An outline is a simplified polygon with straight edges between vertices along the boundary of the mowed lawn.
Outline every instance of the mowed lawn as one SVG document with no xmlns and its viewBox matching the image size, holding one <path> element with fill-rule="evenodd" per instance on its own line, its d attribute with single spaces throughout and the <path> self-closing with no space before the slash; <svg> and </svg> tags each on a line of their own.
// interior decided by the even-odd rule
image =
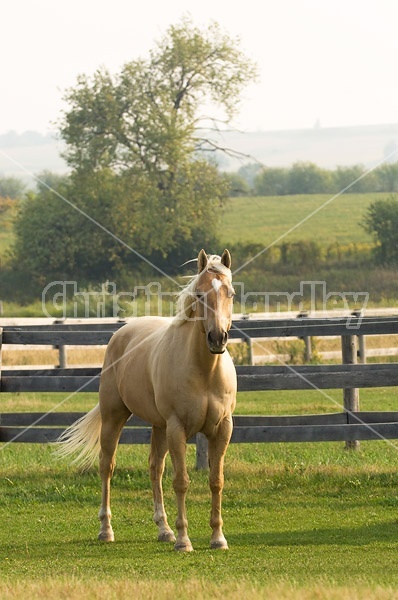
<svg viewBox="0 0 398 600">
<path fill-rule="evenodd" d="M 97 469 L 81 474 L 72 466 L 54 460 L 50 446 L 11 444 L 0 449 L 0 566 L 1 572 L 0 597 L 127 598 L 278 598 L 396 598 L 398 537 L 397 441 L 362 442 L 360 452 L 347 452 L 342 443 L 264 444 L 234 444 L 228 449 L 225 471 L 224 513 L 225 531 L 230 547 L 229 552 L 211 551 L 209 522 L 210 499 L 207 473 L 195 471 L 195 450 L 191 444 L 187 450 L 191 482 L 187 503 L 190 532 L 195 551 L 189 555 L 176 553 L 171 545 L 158 543 L 152 517 L 152 500 L 147 465 L 148 446 L 120 446 L 112 490 L 113 521 L 116 538 L 114 545 L 97 542 L 100 487 Z M 239 394 L 237 414 L 331 412 L 341 409 L 341 391 L 335 390 L 320 394 L 289 392 Z M 396 404 L 396 388 L 361 391 L 361 409 L 366 410 L 391 410 Z M 65 400 L 58 410 L 86 410 L 96 402 L 96 394 L 81 394 Z M 168 458 L 164 482 L 166 507 L 172 524 L 176 515 L 170 460 Z M 29 410 L 27 393 L 11 397 L 5 393 L 3 410 Z M 37 393 L 31 400 L 35 410 L 47 410 L 63 400 L 62 395 L 48 394 L 41 399 Z"/>
<path fill-rule="evenodd" d="M 273 243 L 280 239 L 287 242 L 302 240 L 313 240 L 325 247 L 337 243 L 344 245 L 352 243 L 368 243 L 372 241 L 371 237 L 360 225 L 368 207 L 374 200 L 387 197 L 389 194 L 343 194 L 338 197 L 326 194 L 266 197 L 241 197 L 229 199 L 223 214 L 220 229 L 220 238 L 224 244 L 245 243 L 260 243 L 265 245 Z"/>
</svg>

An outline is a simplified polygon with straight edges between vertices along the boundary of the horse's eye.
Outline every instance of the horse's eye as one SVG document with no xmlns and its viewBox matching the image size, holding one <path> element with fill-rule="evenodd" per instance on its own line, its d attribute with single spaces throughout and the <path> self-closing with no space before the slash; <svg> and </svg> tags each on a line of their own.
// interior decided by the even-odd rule
<svg viewBox="0 0 398 600">
<path fill-rule="evenodd" d="M 228 298 L 233 298 L 236 294 L 235 290 L 233 288 L 228 290 Z"/>
</svg>

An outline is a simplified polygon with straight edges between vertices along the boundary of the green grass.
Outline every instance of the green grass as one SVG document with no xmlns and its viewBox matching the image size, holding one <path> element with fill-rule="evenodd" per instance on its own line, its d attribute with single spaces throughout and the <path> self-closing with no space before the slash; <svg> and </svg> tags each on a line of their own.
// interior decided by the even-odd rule
<svg viewBox="0 0 398 600">
<path fill-rule="evenodd" d="M 93 598 L 102 597 L 96 585 L 142 585 L 142 597 L 175 597 L 188 598 L 216 597 L 220 585 L 224 595 L 240 590 L 240 597 L 301 598 L 332 598 L 332 589 L 364 589 L 364 597 L 384 598 L 398 585 L 398 573 L 394 566 L 398 545 L 398 497 L 396 474 L 398 442 L 362 442 L 360 452 L 346 452 L 342 443 L 263 444 L 236 444 L 229 447 L 226 460 L 223 513 L 230 552 L 216 552 L 209 549 L 210 529 L 208 524 L 210 504 L 207 474 L 194 470 L 195 452 L 193 445 L 188 447 L 188 462 L 191 481 L 187 503 L 190 532 L 195 552 L 189 556 L 175 553 L 170 545 L 158 544 L 152 517 L 152 503 L 147 464 L 148 446 L 120 446 L 112 490 L 112 506 L 116 543 L 107 545 L 97 542 L 100 487 L 96 468 L 82 475 L 66 463 L 54 461 L 50 447 L 44 445 L 10 444 L 0 450 L 0 561 L 2 576 L 1 592 L 16 587 L 22 597 L 25 586 L 44 585 L 75 585 L 78 592 L 63 597 L 82 597 L 91 585 Z M 328 395 L 291 392 L 239 394 L 237 414 L 319 412 L 338 410 L 333 400 L 340 401 L 341 392 L 332 391 Z M 27 410 L 29 398 L 36 410 L 47 410 L 66 396 L 60 394 L 32 395 L 23 394 L 12 397 L 5 394 L 3 410 Z M 396 403 L 396 389 L 361 390 L 361 408 L 365 410 L 390 410 Z M 96 402 L 96 394 L 81 394 L 66 401 L 63 410 L 86 410 Z M 169 458 L 165 475 L 165 500 L 171 523 L 176 513 Z M 317 593 L 306 595 L 315 586 L 320 586 Z M 128 597 L 126 591 L 115 597 Z"/>
<path fill-rule="evenodd" d="M 312 240 L 323 246 L 329 246 L 335 243 L 345 245 L 353 243 L 369 243 L 373 240 L 360 225 L 367 208 L 375 199 L 387 197 L 389 194 L 375 194 L 343 194 L 325 205 L 333 196 L 324 194 L 268 197 L 239 197 L 229 199 L 228 203 L 223 216 L 220 231 L 220 237 L 224 244 L 247 243 L 262 243 L 264 247 L 278 239 L 303 220 L 306 220 L 285 237 L 285 241 Z M 307 217 L 319 209 L 317 213 L 307 219 Z"/>
<path fill-rule="evenodd" d="M 162 581 L 187 582 L 193 579 L 225 584 L 246 580 L 261 586 L 289 581 L 297 585 L 308 585 L 318 581 L 342 585 L 364 582 L 370 585 L 398 586 L 398 573 L 393 567 L 398 546 L 396 470 L 396 450 L 382 443 L 362 444 L 361 454 L 346 453 L 340 444 L 239 445 L 229 447 L 225 470 L 226 480 L 223 506 L 226 535 L 230 546 L 229 553 L 209 551 L 209 497 L 207 475 L 193 470 L 193 448 L 188 449 L 191 483 L 187 501 L 191 538 L 196 552 L 188 556 L 175 553 L 171 546 L 157 543 L 155 527 L 152 521 L 151 495 L 146 465 L 147 447 L 120 448 L 112 492 L 113 523 L 116 535 L 116 544 L 106 545 L 96 541 L 98 526 L 96 516 L 99 503 L 99 483 L 96 471 L 80 474 L 66 465 L 54 464 L 49 447 L 16 445 L 1 452 L 1 481 L 0 514 L 2 520 L 0 558 L 3 581 L 31 581 L 50 578 L 109 581 L 129 578 L 135 581 Z M 172 522 L 176 514 L 169 463 L 165 478 L 165 499 Z"/>
<path fill-rule="evenodd" d="M 297 390 L 242 392 L 238 392 L 235 414 L 246 415 L 265 415 L 304 414 L 336 412 L 342 410 L 342 391 L 337 389 L 329 390 Z M 94 393 L 65 394 L 61 393 L 30 393 L 21 392 L 12 394 L 6 393 L 1 393 L 1 412 L 45 412 L 55 409 L 59 412 L 87 411 L 94 407 L 98 401 L 98 395 Z M 397 400 L 398 389 L 394 387 L 384 388 L 365 388 L 360 390 L 360 405 L 362 411 L 392 411 L 397 410 Z"/>
</svg>

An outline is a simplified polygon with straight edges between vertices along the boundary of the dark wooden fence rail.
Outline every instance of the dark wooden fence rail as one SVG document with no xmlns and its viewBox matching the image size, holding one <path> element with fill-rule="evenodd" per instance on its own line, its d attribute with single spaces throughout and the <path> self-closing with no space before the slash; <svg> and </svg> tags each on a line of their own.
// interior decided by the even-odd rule
<svg viewBox="0 0 398 600">
<path fill-rule="evenodd" d="M 345 441 L 347 445 L 357 444 L 359 440 L 370 440 L 398 438 L 398 412 L 359 412 L 358 388 L 371 387 L 398 386 L 398 363 L 356 364 L 356 341 L 359 336 L 391 334 L 398 334 L 398 317 L 348 317 L 332 319 L 304 318 L 273 320 L 235 320 L 229 337 L 246 340 L 270 337 L 295 338 L 330 336 L 341 335 L 344 363 L 328 365 L 237 366 L 238 386 L 239 391 L 270 390 L 343 389 L 342 402 L 344 410 L 330 414 L 290 416 L 235 416 L 232 442 Z M 8 393 L 25 392 L 94 392 L 98 390 L 100 368 L 70 368 L 10 370 L 1 366 L 1 347 L 10 344 L 51 345 L 56 347 L 72 345 L 106 345 L 113 332 L 124 325 L 124 322 L 92 324 L 56 324 L 37 326 L 5 326 L 0 332 L 0 392 Z M 0 442 L 53 442 L 66 427 L 80 417 L 81 413 L 50 412 L 45 414 L 37 413 L 3 413 L 0 418 Z M 150 427 L 135 417 L 131 417 L 123 432 L 120 443 L 148 443 L 150 439 Z"/>
</svg>

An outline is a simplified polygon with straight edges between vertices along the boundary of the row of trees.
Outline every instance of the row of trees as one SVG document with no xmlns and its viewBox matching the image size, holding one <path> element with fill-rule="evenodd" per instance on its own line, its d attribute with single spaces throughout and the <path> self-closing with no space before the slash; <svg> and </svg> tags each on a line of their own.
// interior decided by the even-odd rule
<svg viewBox="0 0 398 600">
<path fill-rule="evenodd" d="M 328 193 L 398 193 L 398 163 L 385 163 L 371 171 L 360 165 L 348 166 L 340 166 L 331 170 L 324 169 L 311 162 L 298 162 L 289 167 L 267 167 L 254 163 L 249 164 L 232 173 L 219 173 L 219 180 L 223 182 L 225 192 L 229 197 L 244 196 L 271 196 L 305 194 Z M 0 177 L 0 198 L 12 200 L 22 199 L 26 185 L 16 177 Z M 202 159 L 199 163 L 203 166 L 204 152 L 197 155 Z M 206 168 L 208 173 L 211 165 L 206 159 Z M 44 173 L 44 180 L 52 176 L 48 173 Z"/>
<path fill-rule="evenodd" d="M 324 169 L 311 162 L 298 162 L 289 167 L 266 167 L 253 163 L 243 166 L 235 173 L 226 175 L 229 181 L 230 195 L 235 196 L 269 196 L 324 193 L 333 194 L 341 192 L 350 193 L 386 192 L 391 193 L 398 192 L 398 163 L 385 163 L 371 171 L 362 165 L 346 166 L 340 166 L 332 170 Z"/>
</svg>

